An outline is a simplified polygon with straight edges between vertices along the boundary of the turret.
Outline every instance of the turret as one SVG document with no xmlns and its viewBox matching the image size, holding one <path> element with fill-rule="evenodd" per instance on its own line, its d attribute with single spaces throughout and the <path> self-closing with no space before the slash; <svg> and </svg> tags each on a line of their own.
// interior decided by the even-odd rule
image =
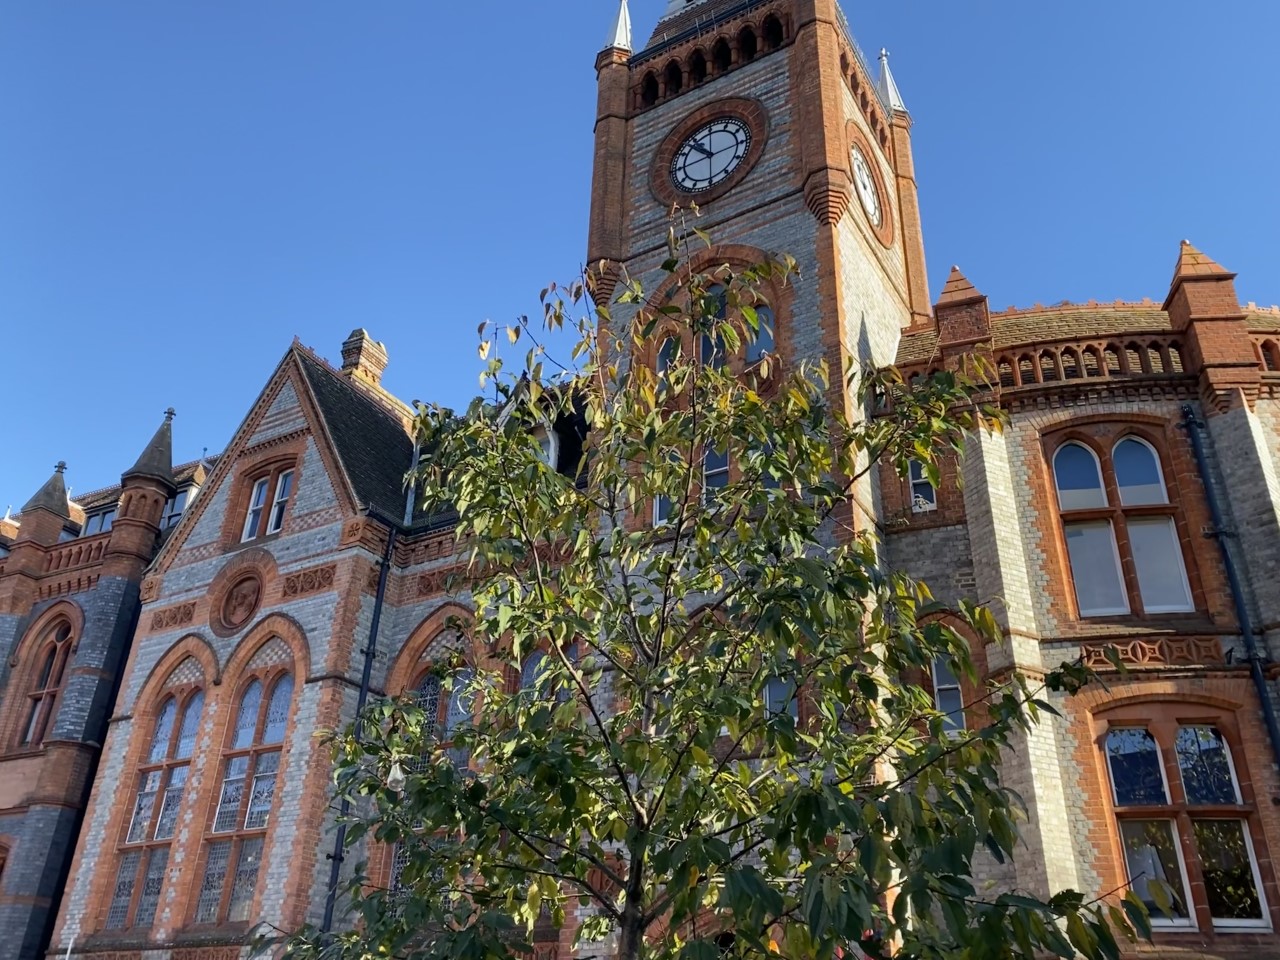
<svg viewBox="0 0 1280 960">
<path fill-rule="evenodd" d="M 927 329 L 931 321 L 927 275 L 917 187 L 915 178 L 910 135 L 912 121 L 889 67 L 889 53 L 883 48 L 880 53 L 881 70 L 879 84 L 882 99 L 890 108 L 890 131 L 900 225 L 906 269 L 912 330 Z"/>
<path fill-rule="evenodd" d="M 121 495 L 105 557 L 103 574 L 135 577 L 153 556 L 166 502 L 178 492 L 172 474 L 172 420 L 176 412 L 171 408 L 166 411 L 164 420 L 133 466 L 122 475 Z"/>
<path fill-rule="evenodd" d="M 41 546 L 52 546 L 58 542 L 64 529 L 71 521 L 70 507 L 63 475 L 67 465 L 61 460 L 55 467 L 52 475 L 21 509 L 21 523 L 15 539 L 15 546 L 24 543 L 31 543 Z"/>
<path fill-rule="evenodd" d="M 598 92 L 590 223 L 587 250 L 588 268 L 597 284 L 595 295 L 598 302 L 608 304 L 618 277 L 617 266 L 626 256 L 624 241 L 627 217 L 625 177 L 630 106 L 630 71 L 628 65 L 632 48 L 631 24 L 627 0 L 620 0 L 619 9 L 596 61 Z M 601 272 L 598 268 L 601 261 L 606 261 L 611 265 Z"/>
<path fill-rule="evenodd" d="M 1261 376 L 1251 337 L 1234 288 L 1234 275 L 1183 239 L 1169 291 L 1163 305 L 1174 328 L 1184 332 L 1191 367 L 1200 371 L 1200 390 L 1208 412 L 1226 410 L 1243 402 L 1251 407 L 1260 392 Z"/>
</svg>

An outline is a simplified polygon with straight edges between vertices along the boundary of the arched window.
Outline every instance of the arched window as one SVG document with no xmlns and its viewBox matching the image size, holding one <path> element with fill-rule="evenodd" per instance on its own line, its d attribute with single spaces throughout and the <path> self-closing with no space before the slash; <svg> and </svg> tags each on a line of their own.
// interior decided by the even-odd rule
<svg viewBox="0 0 1280 960">
<path fill-rule="evenodd" d="M 692 83 L 696 85 L 704 81 L 708 75 L 708 63 L 706 57 L 701 50 L 695 50 L 690 59 L 690 78 Z"/>
<path fill-rule="evenodd" d="M 1146 441 L 1128 435 L 1116 442 L 1104 467 L 1092 450 L 1077 442 L 1065 443 L 1054 456 L 1054 476 L 1080 616 L 1123 614 L 1138 608 L 1145 614 L 1190 612 L 1194 606 L 1174 517 L 1175 509 L 1170 503 L 1157 453 Z"/>
<path fill-rule="evenodd" d="M 682 88 L 682 70 L 680 64 L 675 61 L 671 61 L 664 70 L 665 88 L 665 96 L 670 97 L 679 94 Z"/>
<path fill-rule="evenodd" d="M 251 679 L 241 690 L 222 757 L 220 792 L 205 847 L 205 866 L 196 901 L 194 920 L 195 924 L 247 921 L 257 885 L 260 864 L 278 776 L 294 685 L 290 672 L 271 671 Z"/>
<path fill-rule="evenodd" d="M 966 728 L 962 690 L 960 682 L 951 665 L 950 658 L 945 655 L 940 655 L 934 658 L 932 666 L 932 684 L 935 709 L 944 714 L 943 729 L 948 736 L 960 735 Z"/>
<path fill-rule="evenodd" d="M 755 331 L 747 330 L 746 360 L 748 365 L 756 363 L 775 351 L 774 313 L 770 307 L 764 305 L 755 308 L 758 327 Z"/>
<path fill-rule="evenodd" d="M 33 663 L 37 665 L 28 687 L 17 745 L 19 749 L 33 750 L 40 747 L 52 727 L 71 645 L 72 627 L 65 621 L 59 621 L 46 629 L 34 648 Z"/>
<path fill-rule="evenodd" d="M 717 74 L 723 73 L 730 69 L 732 61 L 732 56 L 731 49 L 726 39 L 721 37 L 714 44 L 712 50 L 712 62 L 714 69 Z"/>
<path fill-rule="evenodd" d="M 741 62 L 745 63 L 754 59 L 758 51 L 757 39 L 754 31 L 749 27 L 744 27 L 739 34 L 738 38 L 739 58 Z"/>
<path fill-rule="evenodd" d="M 640 89 L 640 94 L 641 104 L 646 107 L 654 105 L 657 101 L 659 97 L 659 87 L 657 78 L 652 72 L 648 72 L 643 78 Z"/>
<path fill-rule="evenodd" d="M 1127 725 L 1123 719 L 1108 730 L 1104 743 L 1118 834 L 1129 884 L 1146 905 L 1154 925 L 1170 927 L 1261 928 L 1270 924 L 1252 838 L 1253 803 L 1243 795 L 1227 740 L 1219 727 L 1207 722 L 1183 723 L 1169 717 L 1169 712 L 1144 704 L 1128 711 L 1157 717 L 1145 725 Z M 1170 909 L 1161 908 L 1151 881 L 1161 881 L 1172 892 Z"/>
<path fill-rule="evenodd" d="M 136 794 L 121 852 L 114 886 L 104 925 L 106 929 L 149 929 L 153 924 L 170 855 L 170 845 L 177 830 L 179 814 L 189 775 L 190 763 L 198 737 L 204 702 L 203 690 L 188 690 L 167 694 L 157 713 L 149 744 L 138 774 Z"/>
<path fill-rule="evenodd" d="M 781 22 L 776 16 L 770 15 L 763 20 L 762 31 L 764 42 L 767 49 L 776 50 L 781 46 L 785 38 L 784 30 Z"/>
<path fill-rule="evenodd" d="M 678 361 L 680 354 L 680 338 L 673 334 L 663 338 L 657 352 L 655 370 L 658 376 L 662 376 L 669 372 Z"/>
</svg>

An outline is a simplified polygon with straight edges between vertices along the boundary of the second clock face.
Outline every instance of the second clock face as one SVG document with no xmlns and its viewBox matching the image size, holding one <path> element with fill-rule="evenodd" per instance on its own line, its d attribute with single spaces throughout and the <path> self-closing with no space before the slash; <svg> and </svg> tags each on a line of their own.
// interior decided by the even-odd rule
<svg viewBox="0 0 1280 960">
<path fill-rule="evenodd" d="M 709 122 L 688 136 L 679 147 L 671 163 L 671 178 L 676 187 L 687 193 L 698 193 L 709 189 L 729 177 L 746 158 L 751 142 L 751 130 L 745 122 L 737 118 L 727 117 Z"/>
<path fill-rule="evenodd" d="M 873 226 L 878 228 L 882 222 L 882 211 L 878 191 L 867 160 L 857 145 L 852 147 L 852 163 L 855 186 L 861 202 L 867 215 Z"/>
</svg>

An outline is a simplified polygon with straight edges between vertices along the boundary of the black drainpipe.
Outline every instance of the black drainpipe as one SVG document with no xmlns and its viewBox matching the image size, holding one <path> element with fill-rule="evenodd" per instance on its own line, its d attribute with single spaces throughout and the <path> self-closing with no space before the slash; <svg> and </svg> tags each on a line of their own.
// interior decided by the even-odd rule
<svg viewBox="0 0 1280 960">
<path fill-rule="evenodd" d="M 387 583 L 399 523 L 369 508 L 365 515 L 388 526 L 388 537 L 381 563 L 368 639 L 364 651 L 364 661 L 356 708 L 357 718 L 366 706 L 377 647 L 377 639 Z M 322 934 L 328 934 L 332 927 L 347 827 L 345 821 L 350 809 L 350 801 L 345 795 L 340 803 L 339 822 L 333 852 L 329 855 L 331 866 L 321 930 Z M 356 731 L 357 742 L 360 738 L 361 727 L 357 724 Z"/>
<path fill-rule="evenodd" d="M 1262 666 L 1263 657 L 1257 646 L 1238 571 L 1225 539 L 1232 535 L 1226 528 L 1218 500 L 1210 480 L 1207 460 L 1200 429 L 1202 425 L 1190 403 L 1181 406 L 1183 425 L 1191 441 L 1199 473 L 1206 492 L 1213 528 L 1213 534 L 1219 545 L 1250 667 L 1251 676 L 1260 701 L 1274 759 L 1280 770 L 1280 726 L 1267 686 Z"/>
</svg>

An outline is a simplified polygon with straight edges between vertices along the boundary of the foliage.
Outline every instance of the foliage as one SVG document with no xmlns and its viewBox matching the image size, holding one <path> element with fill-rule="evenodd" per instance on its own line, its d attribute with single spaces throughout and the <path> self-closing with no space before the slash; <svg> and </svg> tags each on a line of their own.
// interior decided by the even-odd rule
<svg viewBox="0 0 1280 960">
<path fill-rule="evenodd" d="M 1114 932 L 1146 931 L 1145 913 L 1132 896 L 1121 912 L 1064 890 L 1045 902 L 1025 893 L 990 890 L 975 878 L 975 863 L 1013 858 L 1018 844 L 1019 798 L 998 781 L 1002 751 L 1050 707 L 1042 691 L 1073 691 L 1089 679 L 1080 664 L 1063 664 L 1034 689 L 1019 674 L 982 689 L 958 625 L 979 642 L 999 642 L 999 628 L 986 609 L 968 604 L 945 618 L 925 586 L 882 566 L 873 532 L 857 512 L 877 463 L 920 459 L 936 483 L 938 457 L 960 451 L 966 434 L 1001 426 L 997 412 L 981 404 L 982 382 L 950 371 L 908 387 L 891 368 L 831 373 L 822 362 L 699 363 L 700 344 L 721 342 L 730 357 L 759 336 L 765 296 L 795 279 L 790 261 L 692 272 L 673 237 L 661 300 L 624 279 L 617 318 L 601 306 L 574 320 L 584 285 L 543 291 L 544 317 L 481 331 L 482 380 L 495 394 L 459 415 L 420 406 L 416 427 L 426 456 L 415 476 L 428 509 L 455 509 L 477 632 L 490 646 L 466 692 L 476 720 L 450 731 L 452 750 L 439 750 L 437 721 L 411 700 L 384 700 L 335 739 L 338 791 L 356 804 L 347 844 L 395 844 L 405 865 L 393 890 L 358 876 L 349 889 L 349 930 L 333 935 L 299 934 L 289 948 L 302 957 L 489 958 L 527 953 L 535 922 L 578 920 L 579 955 L 715 960 L 722 955 L 829 959 L 857 946 L 871 956 L 994 958 L 1118 954 Z M 940 655 L 981 694 L 967 706 L 968 731 L 950 737 L 923 681 Z M 565 473 L 544 462 L 539 430 L 585 428 L 584 455 Z M 702 457 L 727 454 L 735 469 L 727 486 L 702 492 Z M 570 367 L 556 365 L 539 338 L 563 328 L 578 335 Z M 499 340 L 533 344 L 515 376 L 499 357 Z M 669 329 L 683 337 L 683 349 L 659 372 L 651 363 Z M 547 653 L 531 688 L 510 690 L 534 650 Z M 657 497 L 669 498 L 667 520 L 651 523 Z"/>
</svg>

